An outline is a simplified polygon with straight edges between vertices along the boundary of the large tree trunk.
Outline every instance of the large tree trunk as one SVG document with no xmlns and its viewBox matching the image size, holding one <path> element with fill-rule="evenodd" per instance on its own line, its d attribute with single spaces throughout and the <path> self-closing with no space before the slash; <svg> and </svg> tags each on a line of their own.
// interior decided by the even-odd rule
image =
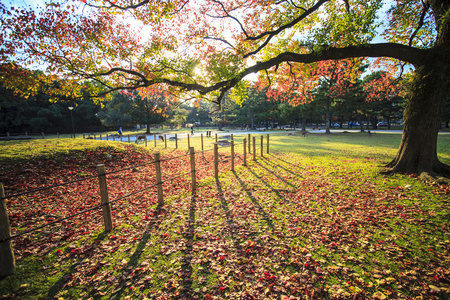
<svg viewBox="0 0 450 300">
<path fill-rule="evenodd" d="M 387 165 L 389 172 L 421 174 L 426 179 L 442 176 L 450 178 L 450 167 L 440 162 L 437 156 L 437 142 L 439 126 L 441 119 L 445 101 L 449 94 L 450 89 L 450 57 L 446 50 L 439 52 L 439 48 L 430 51 L 426 64 L 417 68 L 415 78 L 413 82 L 408 103 L 404 113 L 404 128 L 402 140 L 396 157 Z"/>
</svg>

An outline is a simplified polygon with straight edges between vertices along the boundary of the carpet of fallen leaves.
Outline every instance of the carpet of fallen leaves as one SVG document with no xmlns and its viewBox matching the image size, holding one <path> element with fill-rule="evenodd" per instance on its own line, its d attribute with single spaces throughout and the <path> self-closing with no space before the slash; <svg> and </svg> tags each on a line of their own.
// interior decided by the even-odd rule
<svg viewBox="0 0 450 300">
<path fill-rule="evenodd" d="M 219 181 L 212 177 L 212 152 L 196 156 L 199 187 L 194 195 L 190 190 L 190 170 L 189 156 L 184 152 L 167 152 L 162 155 L 165 205 L 158 207 L 151 153 L 130 147 L 124 149 L 102 148 L 69 156 L 26 163 L 2 176 L 7 195 L 70 181 L 81 181 L 11 198 L 7 202 L 13 235 L 98 205 L 100 201 L 96 165 L 105 163 L 115 229 L 109 233 L 103 233 L 103 218 L 100 210 L 90 211 L 14 239 L 14 248 L 18 266 L 16 275 L 0 281 L 1 298 L 124 299 L 435 299 L 450 297 L 449 187 L 445 186 L 426 186 L 414 178 L 407 178 L 409 185 L 399 185 L 396 178 L 385 177 L 367 178 L 366 173 L 344 167 L 348 162 L 318 165 L 297 155 L 270 154 L 230 173 L 230 164 L 222 163 Z M 354 158 L 352 162 L 371 167 L 377 163 L 366 158 Z M 28 264 L 35 266 L 31 275 Z"/>
</svg>

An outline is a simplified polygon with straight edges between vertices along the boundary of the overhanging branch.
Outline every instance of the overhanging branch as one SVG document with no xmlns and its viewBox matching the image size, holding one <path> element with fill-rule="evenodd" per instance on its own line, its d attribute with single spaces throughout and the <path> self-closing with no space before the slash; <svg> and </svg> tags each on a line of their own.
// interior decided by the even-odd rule
<svg viewBox="0 0 450 300">
<path fill-rule="evenodd" d="M 275 57 L 264 62 L 260 62 L 243 70 L 233 78 L 224 81 L 218 82 L 211 86 L 207 86 L 196 83 L 189 83 L 166 79 L 159 78 L 151 80 L 146 80 L 142 74 L 138 75 L 137 72 L 118 68 L 114 68 L 109 71 L 101 75 L 109 75 L 115 72 L 125 72 L 139 77 L 143 80 L 132 87 L 129 86 L 120 88 L 116 88 L 113 90 L 124 89 L 134 89 L 149 86 L 160 83 L 164 83 L 171 86 L 180 88 L 180 91 L 196 91 L 202 95 L 215 91 L 221 91 L 221 92 L 216 102 L 220 103 L 225 93 L 236 85 L 241 79 L 250 74 L 269 69 L 282 63 L 290 62 L 305 63 L 305 64 L 328 60 L 337 60 L 358 57 L 390 57 L 413 64 L 417 67 L 422 64 L 425 57 L 426 50 L 411 47 L 404 45 L 392 43 L 382 43 L 378 44 L 371 44 L 359 46 L 353 46 L 342 48 L 329 48 L 320 52 L 314 52 L 307 54 L 301 54 L 290 52 L 282 53 Z"/>
</svg>

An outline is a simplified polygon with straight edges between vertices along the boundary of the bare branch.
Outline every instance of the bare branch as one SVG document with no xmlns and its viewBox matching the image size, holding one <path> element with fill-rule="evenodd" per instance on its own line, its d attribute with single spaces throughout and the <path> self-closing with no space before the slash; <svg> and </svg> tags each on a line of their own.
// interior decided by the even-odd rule
<svg viewBox="0 0 450 300">
<path fill-rule="evenodd" d="M 419 22 L 417 27 L 411 36 L 409 42 L 408 46 L 412 46 L 413 39 L 414 39 L 418 32 L 422 27 L 424 24 L 424 20 L 427 13 L 430 7 L 430 5 L 428 1 L 422 4 L 424 5 L 423 8 L 422 12 L 420 16 Z"/>
<path fill-rule="evenodd" d="M 260 34 L 260 35 L 253 37 L 248 37 L 246 34 L 247 40 L 258 40 L 263 38 L 267 36 L 266 40 L 255 50 L 251 52 L 244 55 L 244 58 L 248 57 L 257 53 L 267 45 L 272 38 L 284 30 L 292 27 L 303 20 L 321 7 L 322 5 L 331 0 L 319 0 L 316 4 L 307 10 L 305 11 L 299 16 L 290 22 L 284 25 L 273 31 L 268 31 Z"/>
</svg>

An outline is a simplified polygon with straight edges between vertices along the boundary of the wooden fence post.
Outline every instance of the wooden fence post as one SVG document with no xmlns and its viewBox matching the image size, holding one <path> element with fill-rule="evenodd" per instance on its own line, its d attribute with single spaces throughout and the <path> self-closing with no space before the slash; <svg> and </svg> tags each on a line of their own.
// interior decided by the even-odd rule
<svg viewBox="0 0 450 300">
<path fill-rule="evenodd" d="M 113 141 L 115 141 L 115 134 L 111 135 L 113 136 Z"/>
<path fill-rule="evenodd" d="M 177 150 L 178 146 L 178 140 L 176 132 L 175 134 L 175 147 Z"/>
<path fill-rule="evenodd" d="M 196 190 L 196 178 L 195 161 L 195 154 L 194 147 L 191 147 L 189 148 L 190 152 L 190 158 L 191 174 L 191 178 L 192 184 L 191 182 L 191 187 L 193 194 Z"/>
<path fill-rule="evenodd" d="M 102 140 L 102 135 L 101 133 L 99 139 Z"/>
<path fill-rule="evenodd" d="M 234 144 L 234 140 L 232 138 L 231 143 L 231 171 L 234 172 L 235 170 L 234 166 L 235 162 Z"/>
<path fill-rule="evenodd" d="M 130 143 L 130 135 L 128 133 L 128 143 Z M 94 135 L 94 140 L 95 138 L 95 133 Z"/>
<path fill-rule="evenodd" d="M 269 154 L 269 134 L 267 134 L 267 143 L 266 141 L 267 147 L 267 154 Z"/>
<path fill-rule="evenodd" d="M 243 165 L 246 166 L 247 166 L 246 158 L 247 154 L 246 152 L 247 150 L 246 141 L 247 141 L 244 137 L 243 144 Z"/>
<path fill-rule="evenodd" d="M 253 159 L 255 162 L 256 158 L 256 139 L 257 138 L 253 137 Z"/>
<path fill-rule="evenodd" d="M 218 135 L 219 134 L 215 133 L 215 143 L 218 143 Z"/>
<path fill-rule="evenodd" d="M 108 232 L 112 230 L 113 228 L 111 212 L 111 205 L 109 202 L 109 197 L 107 187 L 105 164 L 101 164 L 97 166 L 97 170 L 99 182 L 100 191 L 102 207 L 104 223 L 105 225 L 105 231 Z"/>
<path fill-rule="evenodd" d="M 263 157 L 264 148 L 263 147 L 263 135 L 261 135 L 261 157 Z"/>
<path fill-rule="evenodd" d="M 190 147 L 190 135 L 188 132 L 187 136 L 188 146 L 188 151 Z"/>
<path fill-rule="evenodd" d="M 147 135 L 145 135 L 145 140 L 144 138 L 145 142 L 145 147 L 147 147 Z"/>
<path fill-rule="evenodd" d="M 156 147 L 157 146 L 156 141 L 156 134 L 154 134 L 154 146 Z"/>
<path fill-rule="evenodd" d="M 248 152 L 250 155 L 251 151 L 251 134 L 248 134 Z"/>
<path fill-rule="evenodd" d="M 203 133 L 201 135 L 201 146 L 202 156 L 203 154 L 204 148 Z"/>
<path fill-rule="evenodd" d="M 233 133 L 231 133 L 231 139 L 233 142 L 234 138 Z"/>
<path fill-rule="evenodd" d="M 214 143 L 214 175 L 216 180 L 218 180 L 218 172 L 219 174 L 218 166 L 219 162 L 218 157 L 218 143 Z"/>
<path fill-rule="evenodd" d="M 167 148 L 167 136 L 165 133 L 164 136 L 165 148 Z"/>
<path fill-rule="evenodd" d="M 160 157 L 160 153 L 158 152 L 154 154 L 155 167 L 156 175 L 157 188 L 158 198 L 158 205 L 160 206 L 164 205 L 163 190 L 162 183 L 161 164 Z"/>
<path fill-rule="evenodd" d="M 5 198 L 4 188 L 2 183 L 0 183 L 0 279 L 10 275 L 14 274 L 15 268 L 15 261 L 14 254 L 12 246 L 12 242 L 9 238 L 11 237 L 10 226 L 9 220 Z"/>
</svg>

